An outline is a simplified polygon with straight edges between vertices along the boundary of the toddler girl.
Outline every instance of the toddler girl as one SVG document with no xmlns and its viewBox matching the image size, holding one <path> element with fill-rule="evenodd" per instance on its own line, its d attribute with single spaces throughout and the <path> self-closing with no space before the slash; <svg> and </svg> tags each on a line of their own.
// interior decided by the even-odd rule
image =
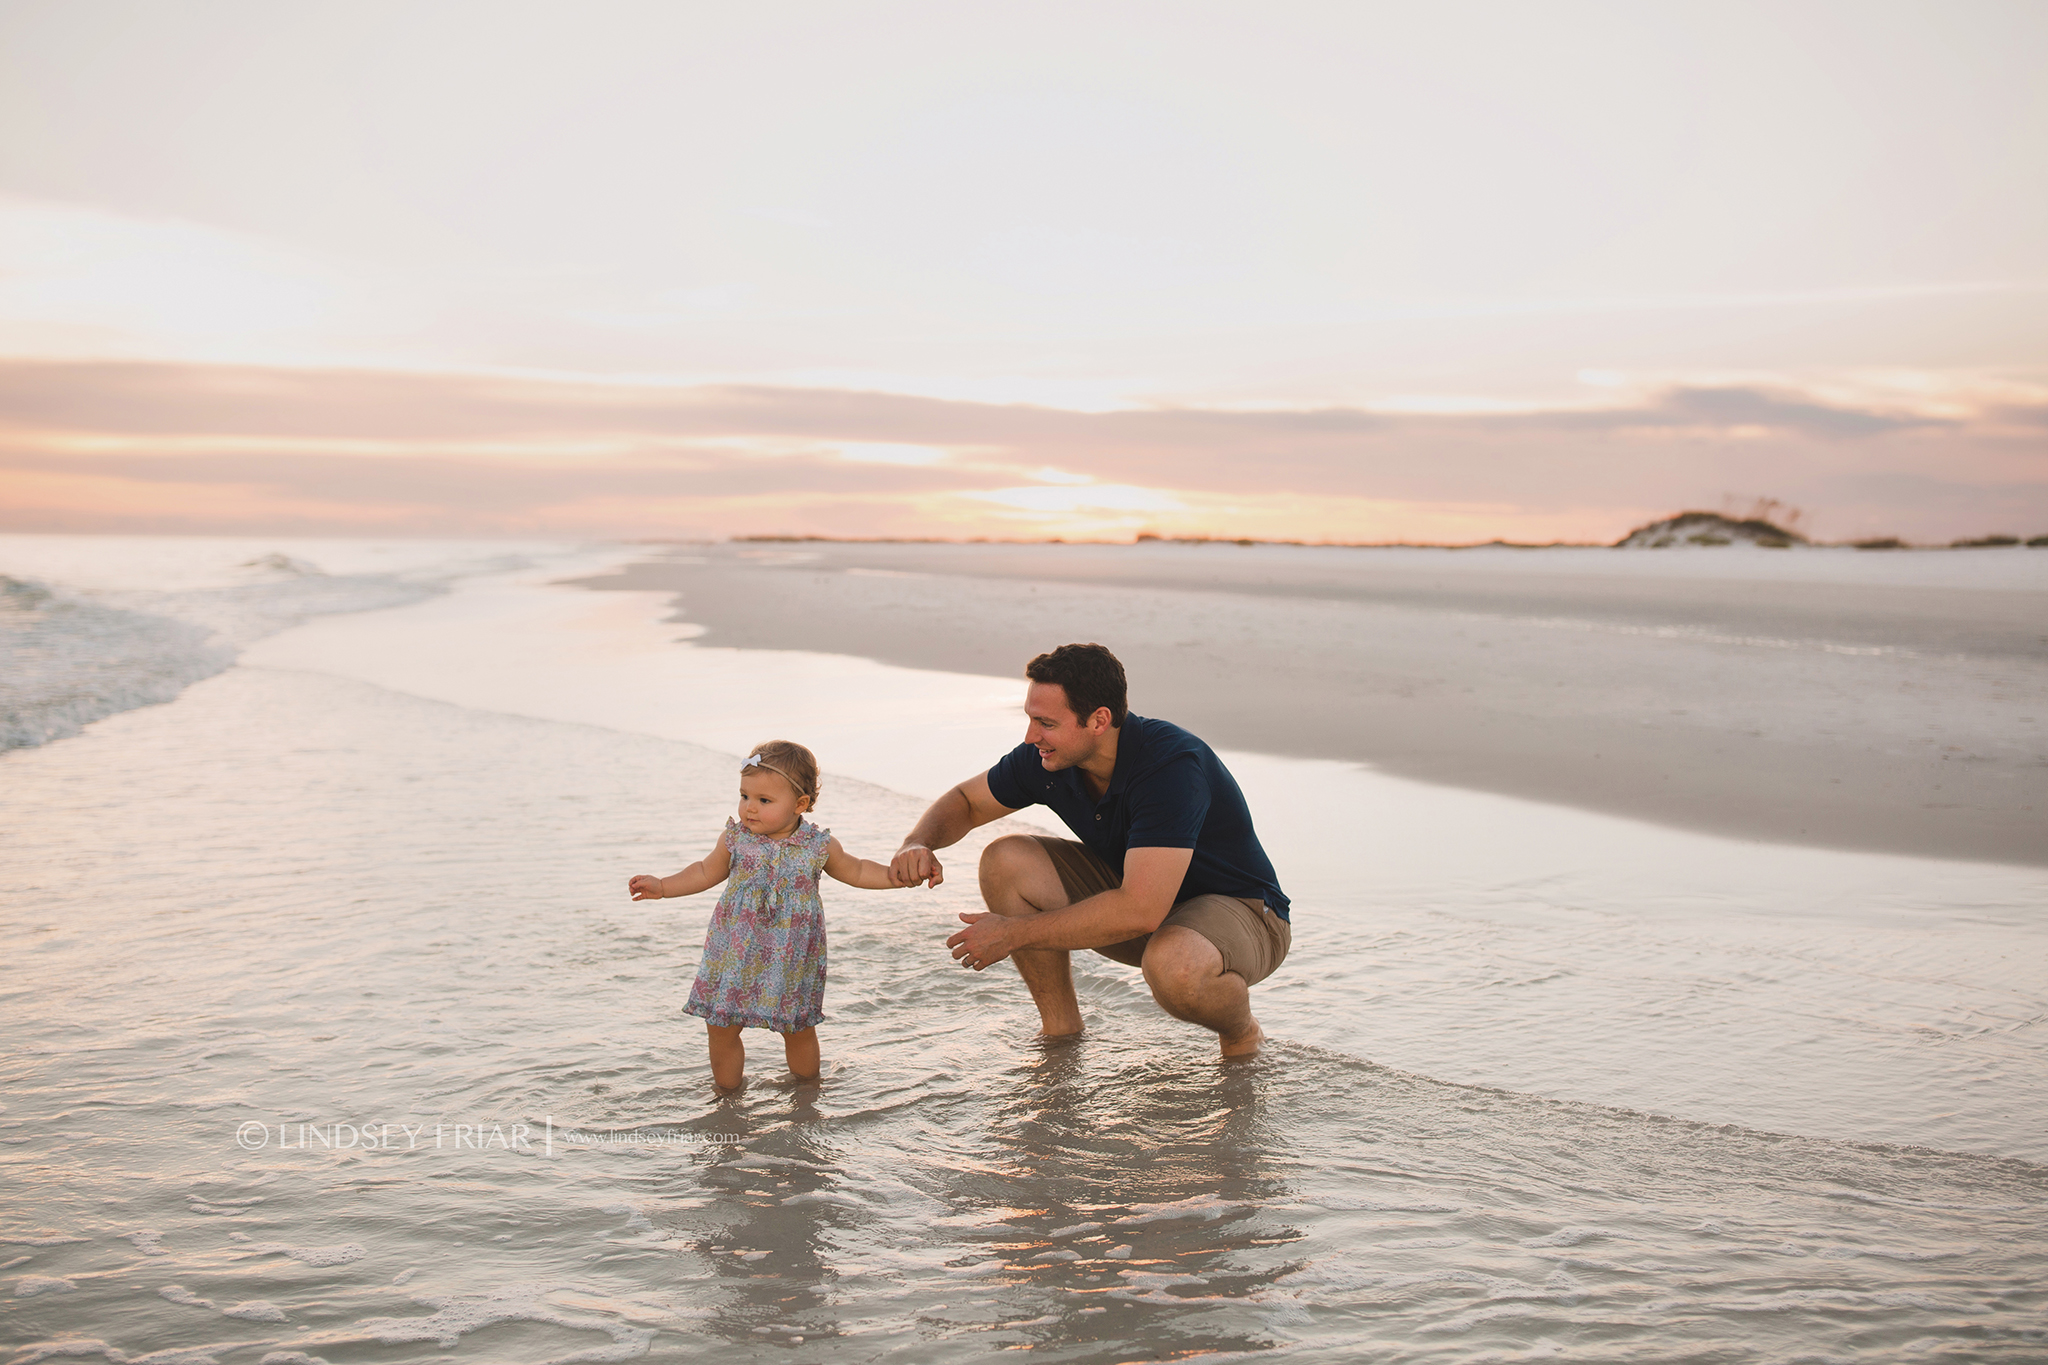
<svg viewBox="0 0 2048 1365">
<path fill-rule="evenodd" d="M 729 819 L 713 853 L 669 877 L 635 876 L 628 883 L 633 900 L 693 895 L 732 877 L 713 913 L 687 1012 L 706 1018 L 713 1077 L 720 1089 L 739 1085 L 746 1057 L 740 1031 L 749 1025 L 783 1033 L 789 1070 L 801 1080 L 816 1080 L 821 1066 L 815 1026 L 821 1018 L 827 946 L 818 891 L 820 870 L 849 885 L 881 890 L 896 886 L 886 865 L 850 856 L 828 831 L 801 820 L 819 796 L 818 765 L 809 749 L 785 740 L 760 744 L 742 766 L 738 819 Z"/>
</svg>

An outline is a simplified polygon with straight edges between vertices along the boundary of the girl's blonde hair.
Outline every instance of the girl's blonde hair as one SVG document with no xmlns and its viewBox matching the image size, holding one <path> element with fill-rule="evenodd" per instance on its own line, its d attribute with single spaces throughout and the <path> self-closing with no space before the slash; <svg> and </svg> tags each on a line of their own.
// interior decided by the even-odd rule
<svg viewBox="0 0 2048 1365">
<path fill-rule="evenodd" d="M 759 771 L 770 771 L 785 778 L 799 796 L 809 798 L 811 808 L 815 808 L 820 792 L 818 763 L 812 752 L 803 746 L 787 740 L 772 740 L 756 744 L 742 770 L 742 775 Z"/>
</svg>

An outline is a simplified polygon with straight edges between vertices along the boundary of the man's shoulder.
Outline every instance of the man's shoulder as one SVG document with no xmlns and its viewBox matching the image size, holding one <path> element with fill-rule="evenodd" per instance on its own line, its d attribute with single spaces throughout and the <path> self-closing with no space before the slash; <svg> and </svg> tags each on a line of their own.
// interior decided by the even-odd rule
<svg viewBox="0 0 2048 1365">
<path fill-rule="evenodd" d="M 1208 755 L 1214 753 L 1209 745 L 1190 731 L 1175 723 L 1161 719 L 1127 714 L 1124 728 L 1126 733 L 1138 741 L 1138 748 L 1146 765 L 1166 761 L 1186 755 Z"/>
<path fill-rule="evenodd" d="M 1204 769 L 1218 761 L 1209 745 L 1191 732 L 1173 722 L 1127 714 L 1124 728 L 1129 739 L 1136 741 L 1137 760 L 1130 779 L 1135 784 L 1149 777 L 1193 768 Z"/>
</svg>

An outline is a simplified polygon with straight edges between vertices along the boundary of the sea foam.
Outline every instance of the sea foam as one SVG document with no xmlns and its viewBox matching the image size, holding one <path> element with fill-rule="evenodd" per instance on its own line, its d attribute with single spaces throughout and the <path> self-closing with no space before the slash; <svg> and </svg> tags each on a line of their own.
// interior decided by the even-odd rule
<svg viewBox="0 0 2048 1365">
<path fill-rule="evenodd" d="M 400 606 L 435 595 L 461 574 L 518 567 L 553 548 L 445 544 L 398 548 L 347 542 L 293 546 L 297 554 L 242 541 L 159 541 L 99 538 L 88 566 L 79 560 L 81 537 L 0 537 L 0 750 L 34 747 L 77 734 L 88 724 L 119 712 L 170 701 L 192 684 L 229 668 L 247 645 L 312 617 Z"/>
<path fill-rule="evenodd" d="M 192 683 L 219 672 L 234 662 L 234 648 L 203 625 L 64 596 L 44 584 L 0 576 L 0 749 L 31 747 L 78 733 L 87 724 L 116 712 L 171 700 Z"/>
</svg>

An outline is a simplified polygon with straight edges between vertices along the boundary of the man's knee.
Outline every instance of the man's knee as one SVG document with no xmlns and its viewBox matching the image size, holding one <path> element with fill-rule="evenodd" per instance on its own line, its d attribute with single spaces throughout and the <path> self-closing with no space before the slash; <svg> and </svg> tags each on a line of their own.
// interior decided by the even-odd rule
<svg viewBox="0 0 2048 1365">
<path fill-rule="evenodd" d="M 1142 965 L 1143 974 L 1155 997 L 1180 998 L 1199 993 L 1216 982 L 1224 972 L 1221 953 L 1207 938 L 1187 928 L 1171 926 L 1154 933 L 1147 945 Z"/>
<path fill-rule="evenodd" d="M 1002 882 L 1014 881 L 1028 872 L 1033 861 L 1044 860 L 1046 855 L 1036 841 L 1026 835 L 1005 835 L 990 842 L 982 852 L 979 865 L 980 876 L 985 883 L 994 880 Z"/>
<path fill-rule="evenodd" d="M 995 913 L 1029 913 L 1065 902 L 1056 870 L 1042 845 L 1028 835 L 1005 835 L 986 845 L 979 862 L 979 881 L 984 900 Z"/>
</svg>

